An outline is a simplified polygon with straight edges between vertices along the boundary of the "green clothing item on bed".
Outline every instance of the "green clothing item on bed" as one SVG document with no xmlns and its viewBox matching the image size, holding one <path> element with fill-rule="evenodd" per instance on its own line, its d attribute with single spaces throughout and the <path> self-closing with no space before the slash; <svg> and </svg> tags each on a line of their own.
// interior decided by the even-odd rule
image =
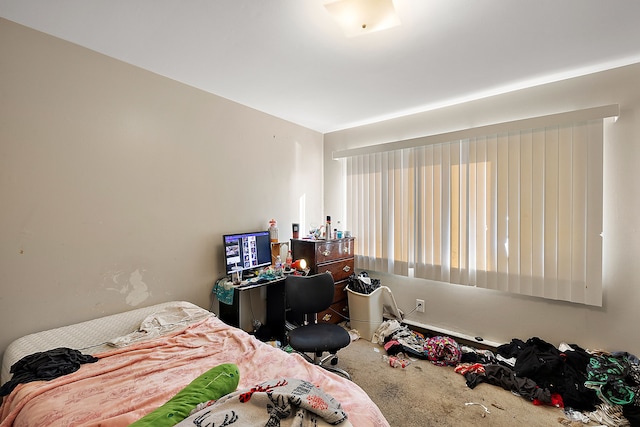
<svg viewBox="0 0 640 427">
<path fill-rule="evenodd" d="M 200 403 L 211 400 L 216 400 L 223 396 L 236 390 L 238 385 L 240 376 L 238 368 L 235 364 L 222 364 L 211 369 L 194 380 L 163 405 L 129 426 L 131 427 L 139 427 L 148 426 L 156 427 L 173 426 L 189 416 L 190 412 Z"/>
</svg>

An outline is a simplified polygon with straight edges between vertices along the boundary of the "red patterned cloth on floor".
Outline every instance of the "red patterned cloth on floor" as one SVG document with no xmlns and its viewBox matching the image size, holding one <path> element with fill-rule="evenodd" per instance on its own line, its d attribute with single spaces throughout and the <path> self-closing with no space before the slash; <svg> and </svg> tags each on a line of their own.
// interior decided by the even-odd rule
<svg viewBox="0 0 640 427">
<path fill-rule="evenodd" d="M 427 354 L 428 360 L 429 360 L 436 365 L 441 366 L 449 365 L 450 366 L 455 366 L 461 361 L 461 351 L 457 342 L 452 338 L 445 336 L 436 336 L 427 339 L 425 346 L 425 350 Z"/>
<path fill-rule="evenodd" d="M 457 365 L 454 370 L 455 372 L 460 374 L 463 375 L 467 374 L 469 372 L 473 372 L 479 374 L 484 374 L 485 370 L 484 365 L 483 365 L 479 363 L 471 364 L 467 363 L 463 363 L 458 365 Z"/>
</svg>

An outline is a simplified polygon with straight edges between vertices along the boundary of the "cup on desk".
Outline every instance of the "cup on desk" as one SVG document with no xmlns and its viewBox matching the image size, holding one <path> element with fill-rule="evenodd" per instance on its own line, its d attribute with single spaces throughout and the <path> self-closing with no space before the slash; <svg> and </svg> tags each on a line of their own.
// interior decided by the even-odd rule
<svg viewBox="0 0 640 427">
<path fill-rule="evenodd" d="M 238 285 L 241 283 L 242 279 L 242 271 L 240 270 L 236 270 L 231 272 L 231 280 L 234 285 Z"/>
<path fill-rule="evenodd" d="M 299 238 L 299 224 L 297 223 L 293 223 L 292 226 L 292 237 L 295 239 Z"/>
</svg>

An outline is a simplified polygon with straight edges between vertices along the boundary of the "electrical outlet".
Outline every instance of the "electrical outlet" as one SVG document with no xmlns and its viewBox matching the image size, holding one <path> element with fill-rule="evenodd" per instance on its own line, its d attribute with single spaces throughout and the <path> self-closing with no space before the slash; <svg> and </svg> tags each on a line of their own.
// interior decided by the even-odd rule
<svg viewBox="0 0 640 427">
<path fill-rule="evenodd" d="M 425 301 L 421 299 L 416 299 L 416 311 L 419 312 L 425 312 Z"/>
</svg>

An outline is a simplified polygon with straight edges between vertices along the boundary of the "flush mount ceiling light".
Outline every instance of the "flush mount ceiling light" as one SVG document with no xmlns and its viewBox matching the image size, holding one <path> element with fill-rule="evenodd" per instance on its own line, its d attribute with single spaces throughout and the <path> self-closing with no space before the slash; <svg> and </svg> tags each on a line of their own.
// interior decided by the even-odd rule
<svg viewBox="0 0 640 427">
<path fill-rule="evenodd" d="M 394 27 L 400 25 L 400 20 L 396 13 L 392 0 L 340 0 L 325 4 L 325 7 L 332 17 L 336 20 L 343 30 L 348 38 Z"/>
</svg>

